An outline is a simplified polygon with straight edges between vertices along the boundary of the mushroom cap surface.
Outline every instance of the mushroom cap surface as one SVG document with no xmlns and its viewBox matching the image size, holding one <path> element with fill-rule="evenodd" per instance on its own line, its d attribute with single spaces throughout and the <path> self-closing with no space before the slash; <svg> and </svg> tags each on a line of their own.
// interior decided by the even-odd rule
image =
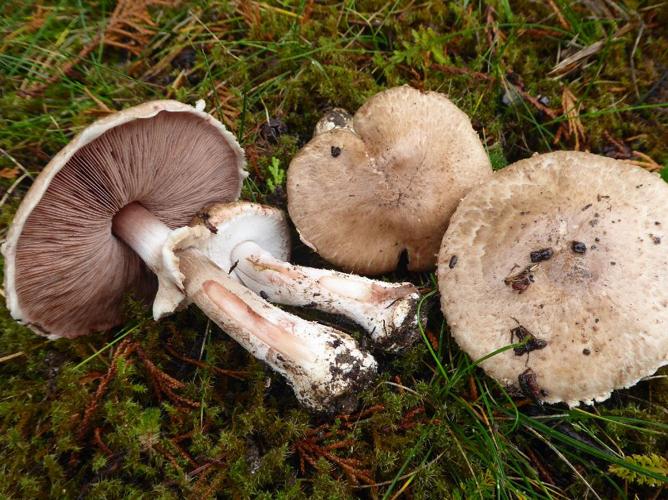
<svg viewBox="0 0 668 500">
<path fill-rule="evenodd" d="M 148 299 L 156 291 L 156 280 L 134 252 L 112 234 L 112 218 L 122 207 L 132 202 L 139 202 L 170 228 L 186 225 L 198 209 L 207 204 L 238 199 L 245 172 L 243 152 L 233 135 L 219 122 L 207 113 L 179 101 L 152 101 L 119 112 L 94 122 L 77 136 L 53 158 L 36 179 L 18 209 L 3 249 L 5 260 L 5 286 L 8 307 L 13 317 L 50 338 L 73 337 L 109 328 L 122 322 L 122 302 L 125 294 L 132 289 Z"/>
<path fill-rule="evenodd" d="M 402 253 L 407 251 L 409 270 L 427 270 L 434 267 L 441 239 L 451 215 L 468 190 L 491 175 L 491 166 L 483 146 L 467 115 L 443 95 L 435 92 L 421 92 L 406 85 L 379 93 L 366 102 L 355 114 L 352 123 L 330 128 L 319 125 L 317 134 L 295 157 L 289 166 L 287 186 L 289 213 L 303 241 L 327 260 L 349 271 L 364 274 L 381 274 L 395 269 Z"/>
<path fill-rule="evenodd" d="M 222 269 L 228 271 L 236 266 L 231 260 L 231 256 L 236 246 L 247 241 L 256 243 L 278 260 L 289 261 L 291 248 L 290 230 L 286 215 L 282 210 L 270 206 L 243 201 L 228 203 L 217 203 L 206 207 L 199 211 L 191 222 L 191 226 L 201 225 L 208 228 L 210 232 L 205 238 L 201 238 L 194 244 Z"/>
<path fill-rule="evenodd" d="M 565 402 L 570 406 L 607 399 L 614 389 L 629 387 L 668 362 L 668 184 L 655 175 L 624 162 L 587 153 L 557 152 L 524 159 L 494 174 L 491 180 L 468 193 L 453 215 L 439 254 L 438 275 L 442 309 L 455 340 L 474 360 L 521 340 L 510 333 L 521 325 L 545 346 L 526 351 L 507 350 L 481 362 L 485 371 L 502 383 L 522 387 L 521 374 L 535 375 L 535 397 L 548 403 Z M 514 282 L 523 271 L 527 280 L 515 288 Z M 537 262 L 531 262 L 531 252 L 544 252 L 535 255 Z"/>
</svg>

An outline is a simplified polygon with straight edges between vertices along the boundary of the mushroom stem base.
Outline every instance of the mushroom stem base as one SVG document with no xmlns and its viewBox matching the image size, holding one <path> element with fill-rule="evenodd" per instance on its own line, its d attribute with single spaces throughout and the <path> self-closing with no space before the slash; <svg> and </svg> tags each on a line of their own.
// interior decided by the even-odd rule
<svg viewBox="0 0 668 500">
<path fill-rule="evenodd" d="M 234 272 L 246 286 L 273 302 L 289 305 L 315 308 L 330 313 L 342 315 L 352 320 L 369 332 L 374 343 L 388 351 L 398 351 L 410 345 L 416 340 L 418 328 L 417 307 L 420 296 L 415 286 L 410 283 L 388 283 L 339 272 L 293 265 L 277 259 L 254 242 L 246 241 L 236 246 L 232 252 L 231 259 L 236 265 Z"/>
<path fill-rule="evenodd" d="M 301 319 L 270 304 L 231 277 L 198 250 L 190 248 L 177 252 L 184 281 L 186 295 L 210 318 L 254 356 L 264 361 L 285 377 L 293 388 L 300 402 L 314 410 L 326 412 L 349 411 L 355 408 L 358 392 L 374 378 L 376 371 L 376 363 L 372 356 L 361 351 L 352 337 L 329 327 Z"/>
</svg>

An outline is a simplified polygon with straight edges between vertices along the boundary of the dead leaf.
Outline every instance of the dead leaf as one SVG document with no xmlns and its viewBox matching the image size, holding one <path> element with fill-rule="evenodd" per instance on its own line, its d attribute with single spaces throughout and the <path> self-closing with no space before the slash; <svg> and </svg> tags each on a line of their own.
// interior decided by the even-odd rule
<svg viewBox="0 0 668 500">
<path fill-rule="evenodd" d="M 591 57 L 599 52 L 606 44 L 623 36 L 633 28 L 633 24 L 627 24 L 618 30 L 608 39 L 604 40 L 600 40 L 590 45 L 585 47 L 556 64 L 552 70 L 547 74 L 556 78 L 566 75 L 577 69 L 582 67 Z"/>
<path fill-rule="evenodd" d="M 564 86 L 562 93 L 562 113 L 567 117 L 567 122 L 562 123 L 555 138 L 555 144 L 558 143 L 562 135 L 568 138 L 574 140 L 574 149 L 580 151 L 585 141 L 585 130 L 580 118 L 581 105 L 576 97 L 568 86 Z"/>
<path fill-rule="evenodd" d="M 8 167 L 1 170 L 0 171 L 0 178 L 9 179 L 15 179 L 18 175 L 20 170 L 16 167 Z"/>
</svg>

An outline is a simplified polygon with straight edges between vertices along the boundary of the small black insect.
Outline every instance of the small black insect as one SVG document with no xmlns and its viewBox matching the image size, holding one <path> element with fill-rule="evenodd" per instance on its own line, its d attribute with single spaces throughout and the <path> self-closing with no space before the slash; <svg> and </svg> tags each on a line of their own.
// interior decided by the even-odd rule
<svg viewBox="0 0 668 500">
<path fill-rule="evenodd" d="M 458 257 L 456 255 L 452 255 L 452 256 L 449 261 L 449 263 L 448 265 L 450 269 L 453 269 L 456 265 L 458 261 Z"/>
<path fill-rule="evenodd" d="M 513 342 L 516 336 L 519 342 L 524 342 L 524 344 L 513 348 L 515 355 L 519 356 L 530 353 L 531 351 L 543 349 L 547 346 L 547 341 L 537 338 L 527 329 L 518 322 L 518 326 L 512 329 L 511 330 L 511 342 Z"/>
<path fill-rule="evenodd" d="M 538 264 L 533 264 L 528 266 L 521 271 L 504 279 L 504 283 L 521 294 L 534 282 L 534 277 L 533 272 L 538 266 Z"/>
<path fill-rule="evenodd" d="M 332 146 L 330 152 L 331 152 L 331 156 L 335 158 L 339 156 L 341 153 L 341 148 L 337 146 Z"/>
<path fill-rule="evenodd" d="M 259 293 L 260 297 L 265 300 L 268 300 L 268 294 L 264 291 L 261 290 Z"/>
<path fill-rule="evenodd" d="M 548 260 L 554 255 L 552 248 L 545 248 L 530 252 L 530 259 L 532 263 L 535 263 Z"/>
<path fill-rule="evenodd" d="M 239 260 L 236 260 L 230 268 L 228 272 L 228 274 L 231 274 L 235 269 L 239 263 Z"/>
<path fill-rule="evenodd" d="M 588 356 L 592 353 L 591 352 L 589 349 L 585 348 L 586 349 L 583 349 L 582 353 L 587 356 Z"/>
<path fill-rule="evenodd" d="M 278 143 L 280 137 L 288 132 L 288 127 L 281 119 L 277 118 L 270 118 L 261 125 L 260 130 L 260 136 L 265 140 L 270 143 L 274 144 Z"/>
<path fill-rule="evenodd" d="M 518 376 L 518 380 L 519 386 L 524 395 L 536 402 L 542 404 L 540 398 L 547 395 L 546 391 L 539 388 L 536 375 L 531 368 L 527 368 L 523 373 Z"/>
<path fill-rule="evenodd" d="M 573 241 L 571 244 L 571 248 L 573 252 L 580 254 L 582 254 L 586 253 L 587 248 L 585 244 L 581 242 L 577 241 Z"/>
<path fill-rule="evenodd" d="M 196 218 L 199 218 L 202 222 L 202 223 L 211 233 L 216 234 L 217 234 L 218 230 L 216 226 L 210 222 L 210 214 L 206 211 L 201 211 L 196 213 Z"/>
</svg>

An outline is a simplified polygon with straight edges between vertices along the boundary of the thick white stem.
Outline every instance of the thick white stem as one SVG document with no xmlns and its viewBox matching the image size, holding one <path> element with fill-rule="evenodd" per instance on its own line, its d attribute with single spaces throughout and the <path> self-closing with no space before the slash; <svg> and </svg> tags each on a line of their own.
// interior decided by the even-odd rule
<svg viewBox="0 0 668 500">
<path fill-rule="evenodd" d="M 254 242 L 246 241 L 236 246 L 232 251 L 231 259 L 236 273 L 245 285 L 273 302 L 289 305 L 313 307 L 326 312 L 342 315 L 352 320 L 369 332 L 373 341 L 386 350 L 397 351 L 411 344 L 417 337 L 417 305 L 420 297 L 416 287 L 409 283 L 388 283 L 333 271 L 293 265 L 277 259 Z"/>
<path fill-rule="evenodd" d="M 301 402 L 313 410 L 329 412 L 352 410 L 356 402 L 358 391 L 372 380 L 376 372 L 376 362 L 372 356 L 361 351 L 353 338 L 334 329 L 296 317 L 270 304 L 231 277 L 197 249 L 176 250 L 186 296 L 199 306 L 202 311 L 248 351 L 286 377 Z M 116 217 L 113 226 L 114 233 L 134 249 L 151 266 L 151 261 L 160 270 L 161 239 L 165 242 L 170 230 L 139 204 L 126 206 Z"/>
<path fill-rule="evenodd" d="M 150 269 L 157 273 L 162 266 L 162 249 L 171 231 L 167 226 L 154 216 L 140 204 L 135 202 L 124 206 L 114 217 L 112 223 L 112 232 L 121 239 L 137 253 Z"/>
<path fill-rule="evenodd" d="M 178 251 L 182 271 L 185 276 L 186 293 L 205 314 L 257 358 L 263 360 L 287 379 L 302 403 L 317 411 L 351 410 L 357 398 L 357 391 L 369 383 L 376 371 L 376 363 L 372 356 L 361 351 L 352 337 L 326 326 L 304 320 L 272 305 L 232 278 L 196 249 Z"/>
</svg>

